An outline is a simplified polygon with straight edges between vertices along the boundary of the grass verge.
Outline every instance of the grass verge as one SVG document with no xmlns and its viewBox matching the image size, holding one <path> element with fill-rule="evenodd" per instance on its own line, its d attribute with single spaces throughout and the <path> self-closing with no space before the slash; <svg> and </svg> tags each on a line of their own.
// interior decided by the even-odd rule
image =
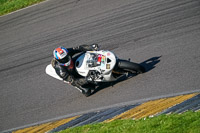
<svg viewBox="0 0 200 133">
<path fill-rule="evenodd" d="M 190 111 L 185 113 L 181 114 L 161 115 L 156 117 L 149 118 L 145 118 L 138 120 L 130 120 L 132 119 L 124 120 L 116 120 L 109 123 L 104 123 L 92 124 L 79 127 L 71 128 L 64 130 L 58 133 L 199 133 L 200 131 L 200 112 L 194 112 Z"/>
<path fill-rule="evenodd" d="M 31 5 L 38 3 L 42 1 L 45 1 L 43 0 L 0 0 L 0 16 L 4 15 L 17 10 L 23 8 L 24 8 Z"/>
</svg>

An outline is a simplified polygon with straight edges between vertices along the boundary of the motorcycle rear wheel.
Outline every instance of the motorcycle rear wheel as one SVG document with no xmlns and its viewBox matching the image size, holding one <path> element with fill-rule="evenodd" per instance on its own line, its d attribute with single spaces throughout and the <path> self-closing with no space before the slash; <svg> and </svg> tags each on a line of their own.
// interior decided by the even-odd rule
<svg viewBox="0 0 200 133">
<path fill-rule="evenodd" d="M 125 60 L 118 60 L 118 68 L 122 69 L 126 71 L 127 70 L 131 72 L 136 72 L 138 74 L 144 73 L 145 72 L 145 68 L 139 64 Z"/>
</svg>

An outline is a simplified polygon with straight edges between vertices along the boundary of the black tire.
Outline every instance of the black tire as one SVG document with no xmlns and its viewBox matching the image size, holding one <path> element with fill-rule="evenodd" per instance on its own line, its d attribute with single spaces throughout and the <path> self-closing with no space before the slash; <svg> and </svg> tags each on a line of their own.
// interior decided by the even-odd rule
<svg viewBox="0 0 200 133">
<path fill-rule="evenodd" d="M 87 97 L 91 95 L 91 89 L 86 89 L 88 90 L 84 93 L 83 94 Z"/>
<path fill-rule="evenodd" d="M 81 91 L 82 89 L 82 94 L 83 94 L 87 97 L 91 95 L 91 89 L 89 88 L 85 88 L 82 87 Z"/>
<path fill-rule="evenodd" d="M 133 71 L 139 74 L 144 73 L 145 72 L 145 68 L 139 64 L 135 63 L 125 60 L 118 60 L 118 68 L 120 68 L 124 70 L 127 70 L 132 72 Z"/>
</svg>

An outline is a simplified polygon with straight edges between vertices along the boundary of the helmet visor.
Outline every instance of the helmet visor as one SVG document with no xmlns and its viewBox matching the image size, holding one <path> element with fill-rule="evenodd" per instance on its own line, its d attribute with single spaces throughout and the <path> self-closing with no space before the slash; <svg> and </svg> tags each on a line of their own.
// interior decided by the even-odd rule
<svg viewBox="0 0 200 133">
<path fill-rule="evenodd" d="M 62 58 L 64 59 L 58 60 L 60 64 L 61 65 L 65 66 L 69 66 L 71 62 L 71 57 L 69 56 L 65 56 L 67 57 Z"/>
</svg>

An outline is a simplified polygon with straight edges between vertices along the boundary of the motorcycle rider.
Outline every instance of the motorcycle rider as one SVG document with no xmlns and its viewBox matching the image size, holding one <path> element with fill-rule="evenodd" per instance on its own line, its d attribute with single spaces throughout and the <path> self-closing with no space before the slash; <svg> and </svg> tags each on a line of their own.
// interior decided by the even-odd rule
<svg viewBox="0 0 200 133">
<path fill-rule="evenodd" d="M 84 88 L 83 85 L 88 84 L 88 82 L 86 78 L 80 76 L 76 71 L 74 65 L 74 63 L 76 59 L 76 56 L 75 58 L 71 58 L 78 53 L 79 53 L 87 51 L 94 51 L 98 50 L 98 44 L 93 44 L 91 45 L 81 45 L 77 47 L 69 48 L 60 47 L 56 48 L 53 52 L 54 57 L 51 62 L 51 63 L 55 70 L 58 75 L 66 82 L 74 86 L 79 88 L 82 92 L 84 94 L 85 94 L 89 91 L 88 88 Z"/>
</svg>

